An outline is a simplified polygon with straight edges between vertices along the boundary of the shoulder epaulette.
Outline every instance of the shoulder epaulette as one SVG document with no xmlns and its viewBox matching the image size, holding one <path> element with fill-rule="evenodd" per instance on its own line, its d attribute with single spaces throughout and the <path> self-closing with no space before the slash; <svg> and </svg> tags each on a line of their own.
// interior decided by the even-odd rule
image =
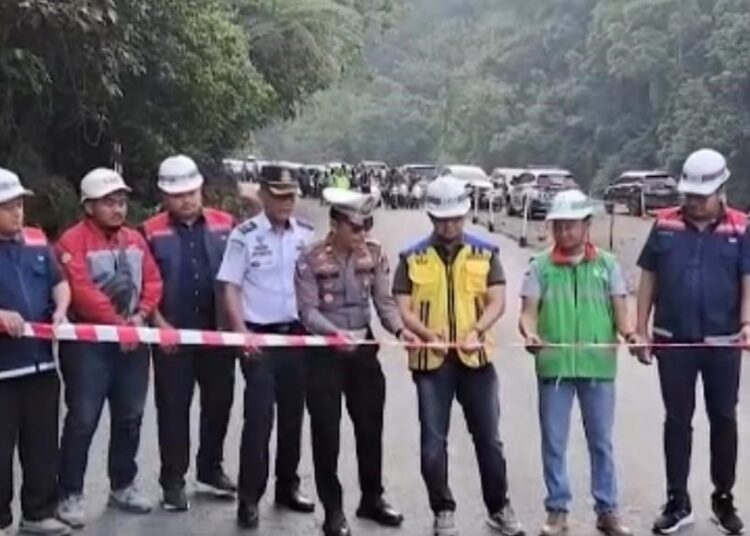
<svg viewBox="0 0 750 536">
<path fill-rule="evenodd" d="M 298 225 L 303 228 L 308 230 L 313 231 L 315 230 L 314 226 L 310 223 L 304 220 L 298 219 L 295 220 L 295 221 L 297 225 Z"/>
<path fill-rule="evenodd" d="M 237 227 L 238 232 L 242 234 L 247 234 L 257 229 L 257 224 L 251 219 L 244 222 Z"/>
</svg>

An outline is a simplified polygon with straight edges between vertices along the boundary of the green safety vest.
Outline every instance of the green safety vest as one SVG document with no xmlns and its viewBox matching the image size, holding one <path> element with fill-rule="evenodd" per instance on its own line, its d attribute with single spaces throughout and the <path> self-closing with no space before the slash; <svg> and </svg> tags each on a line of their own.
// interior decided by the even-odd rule
<svg viewBox="0 0 750 536">
<path fill-rule="evenodd" d="M 548 343 L 616 343 L 618 338 L 608 278 L 615 259 L 610 253 L 597 250 L 594 259 L 586 259 L 575 265 L 554 263 L 550 252 L 542 253 L 534 259 L 540 280 L 541 292 L 538 329 L 541 339 Z M 575 378 L 613 380 L 617 370 L 617 348 L 575 347 L 541 349 L 536 360 L 536 370 L 539 377 L 547 379 Z"/>
<path fill-rule="evenodd" d="M 345 175 L 341 174 L 334 175 L 334 185 L 335 187 L 348 190 L 350 187 L 350 182 L 349 178 Z"/>
</svg>

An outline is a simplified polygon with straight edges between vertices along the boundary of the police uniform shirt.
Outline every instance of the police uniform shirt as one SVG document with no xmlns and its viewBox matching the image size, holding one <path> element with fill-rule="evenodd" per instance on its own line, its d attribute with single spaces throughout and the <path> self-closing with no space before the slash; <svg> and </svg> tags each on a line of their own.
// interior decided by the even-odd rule
<svg viewBox="0 0 750 536">
<path fill-rule="evenodd" d="M 297 260 L 301 253 L 311 244 L 314 237 L 313 227 L 292 217 L 287 228 L 282 231 L 274 230 L 264 212 L 238 226 L 232 233 L 217 278 L 221 282 L 233 284 L 242 289 L 243 312 L 245 321 L 254 324 L 272 324 L 292 322 L 298 320 L 298 312 L 294 284 L 294 273 Z"/>
</svg>

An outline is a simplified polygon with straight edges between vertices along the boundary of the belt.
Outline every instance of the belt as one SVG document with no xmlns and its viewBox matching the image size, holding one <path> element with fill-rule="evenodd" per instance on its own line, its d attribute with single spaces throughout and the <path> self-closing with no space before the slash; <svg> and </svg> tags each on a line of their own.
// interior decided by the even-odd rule
<svg viewBox="0 0 750 536">
<path fill-rule="evenodd" d="M 271 334 L 279 334 L 283 335 L 290 334 L 305 334 L 306 331 L 303 325 L 298 321 L 292 321 L 294 322 L 266 324 L 258 324 L 247 322 L 246 323 L 247 328 L 253 332 Z"/>
</svg>

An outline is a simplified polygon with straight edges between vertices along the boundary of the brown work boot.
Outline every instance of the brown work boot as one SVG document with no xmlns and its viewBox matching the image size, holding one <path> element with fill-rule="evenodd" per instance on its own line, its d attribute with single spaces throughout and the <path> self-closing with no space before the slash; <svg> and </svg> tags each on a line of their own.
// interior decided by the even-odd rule
<svg viewBox="0 0 750 536">
<path fill-rule="evenodd" d="M 632 531 L 623 524 L 616 512 L 608 512 L 598 516 L 596 527 L 598 530 L 607 536 L 632 536 Z"/>
<path fill-rule="evenodd" d="M 567 512 L 559 511 L 553 511 L 548 513 L 547 519 L 540 532 L 540 536 L 563 536 L 568 533 Z"/>
</svg>

